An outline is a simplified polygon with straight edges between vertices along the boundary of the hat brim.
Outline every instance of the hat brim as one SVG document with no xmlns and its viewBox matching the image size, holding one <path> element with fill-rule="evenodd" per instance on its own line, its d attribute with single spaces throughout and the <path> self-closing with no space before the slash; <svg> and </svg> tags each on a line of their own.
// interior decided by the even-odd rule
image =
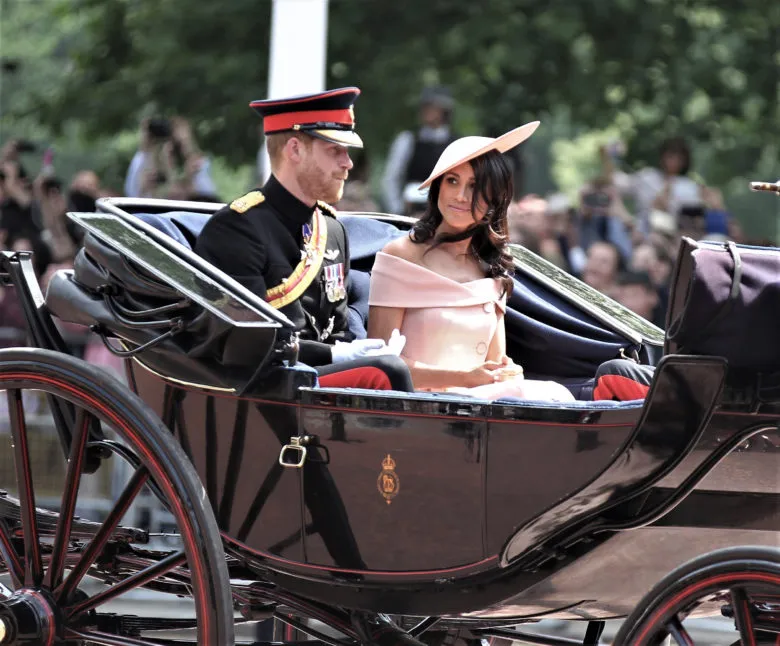
<svg viewBox="0 0 780 646">
<path fill-rule="evenodd" d="M 350 130 L 326 129 L 314 129 L 310 130 L 305 130 L 306 134 L 319 138 L 326 141 L 350 147 L 363 148 L 363 142 L 359 135 L 355 132 Z"/>
<path fill-rule="evenodd" d="M 518 145 L 530 137 L 540 125 L 540 121 L 533 121 L 512 130 L 496 138 L 482 137 L 464 137 L 453 142 L 445 149 L 436 164 L 431 174 L 418 188 L 422 189 L 429 187 L 433 181 L 453 169 L 492 150 L 504 153 Z"/>
</svg>

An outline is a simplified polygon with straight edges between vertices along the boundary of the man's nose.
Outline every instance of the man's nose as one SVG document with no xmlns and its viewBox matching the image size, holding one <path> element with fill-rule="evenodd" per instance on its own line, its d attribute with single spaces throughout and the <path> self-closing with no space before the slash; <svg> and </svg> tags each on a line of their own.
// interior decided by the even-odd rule
<svg viewBox="0 0 780 646">
<path fill-rule="evenodd" d="M 350 170 L 353 166 L 354 165 L 348 153 L 344 153 L 341 166 L 347 170 Z"/>
</svg>

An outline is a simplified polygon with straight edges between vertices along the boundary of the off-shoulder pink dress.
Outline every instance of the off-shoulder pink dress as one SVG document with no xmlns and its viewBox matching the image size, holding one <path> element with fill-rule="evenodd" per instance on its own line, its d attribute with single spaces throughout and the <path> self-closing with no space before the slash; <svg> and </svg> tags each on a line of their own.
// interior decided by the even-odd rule
<svg viewBox="0 0 780 646">
<path fill-rule="evenodd" d="M 400 332 L 407 337 L 402 355 L 408 359 L 444 368 L 467 370 L 479 366 L 487 360 L 488 350 L 506 309 L 506 299 L 499 281 L 491 278 L 476 279 L 465 283 L 459 283 L 422 266 L 394 256 L 380 252 L 376 257 L 371 277 L 369 305 L 406 309 Z M 508 397 L 547 401 L 574 401 L 573 395 L 564 387 L 554 382 L 526 380 L 520 377 L 470 388 L 452 387 L 443 390 L 490 400 Z"/>
</svg>

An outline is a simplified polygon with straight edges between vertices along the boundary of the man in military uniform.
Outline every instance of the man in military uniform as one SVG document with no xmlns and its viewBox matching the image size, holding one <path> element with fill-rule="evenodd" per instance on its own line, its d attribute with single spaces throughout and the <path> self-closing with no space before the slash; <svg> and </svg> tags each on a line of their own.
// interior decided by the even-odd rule
<svg viewBox="0 0 780 646">
<path fill-rule="evenodd" d="M 339 201 L 352 163 L 347 147 L 362 147 L 362 141 L 354 129 L 353 105 L 360 89 L 349 87 L 289 99 L 254 101 L 249 105 L 262 115 L 272 173 L 267 183 L 218 211 L 208 222 L 197 239 L 196 252 L 284 313 L 295 325 L 300 335 L 299 361 L 316 368 L 322 386 L 414 390 L 408 369 L 398 353 L 388 348 L 383 340 L 369 339 L 355 340 L 348 328 L 347 281 L 350 257 L 346 232 L 329 203 Z"/>
</svg>

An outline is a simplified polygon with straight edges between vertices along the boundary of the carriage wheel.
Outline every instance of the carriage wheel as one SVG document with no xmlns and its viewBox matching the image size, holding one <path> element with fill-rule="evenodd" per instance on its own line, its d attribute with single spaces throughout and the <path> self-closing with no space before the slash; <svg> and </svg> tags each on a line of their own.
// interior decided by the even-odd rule
<svg viewBox="0 0 780 646">
<path fill-rule="evenodd" d="M 668 637 L 681 646 L 695 646 L 696 642 L 685 627 L 685 620 L 692 615 L 717 612 L 734 620 L 735 629 L 739 634 L 738 644 L 745 646 L 761 646 L 780 643 L 780 550 L 760 547 L 743 547 L 719 550 L 690 561 L 674 571 L 654 587 L 625 621 L 615 638 L 614 644 L 637 646 L 659 646 Z"/>
<path fill-rule="evenodd" d="M 195 470 L 167 429 L 136 395 L 102 370 L 70 356 L 38 349 L 0 350 L 0 392 L 0 397 L 8 401 L 6 452 L 14 455 L 3 461 L 3 486 L 12 491 L 0 496 L 0 566 L 10 584 L 0 583 L 0 645 L 79 646 L 140 646 L 184 643 L 214 646 L 234 644 L 232 603 L 227 568 L 217 525 Z M 52 505 L 59 513 L 40 508 L 51 492 L 35 485 L 50 475 L 41 473 L 32 450 L 41 443 L 40 414 L 33 414 L 33 402 L 47 401 L 50 409 L 67 407 L 74 420 L 70 448 L 64 452 L 58 442 L 49 444 L 46 466 L 53 471 L 60 469 L 61 482 Z M 162 548 L 150 549 L 149 533 L 119 524 L 141 493 L 153 492 L 175 525 Z M 98 522 L 76 517 L 80 488 L 90 490 L 95 476 L 110 474 L 117 461 L 124 466 L 125 483 L 116 499 L 109 498 Z M 151 602 L 151 617 L 138 616 L 136 598 L 158 592 L 171 593 L 163 596 L 188 604 L 189 618 L 167 617 Z M 101 428 L 114 434 L 116 451 L 93 475 L 88 475 L 87 454 L 95 446 L 90 431 L 99 422 Z"/>
</svg>

